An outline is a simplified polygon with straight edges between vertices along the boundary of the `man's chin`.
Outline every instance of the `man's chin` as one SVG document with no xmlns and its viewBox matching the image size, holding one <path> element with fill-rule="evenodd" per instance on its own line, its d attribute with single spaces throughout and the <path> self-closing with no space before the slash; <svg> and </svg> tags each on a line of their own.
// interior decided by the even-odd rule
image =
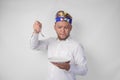
<svg viewBox="0 0 120 80">
<path fill-rule="evenodd" d="M 66 40 L 66 38 L 59 38 L 59 40 Z"/>
<path fill-rule="evenodd" d="M 58 37 L 60 41 L 61 40 L 65 40 L 69 37 Z"/>
</svg>

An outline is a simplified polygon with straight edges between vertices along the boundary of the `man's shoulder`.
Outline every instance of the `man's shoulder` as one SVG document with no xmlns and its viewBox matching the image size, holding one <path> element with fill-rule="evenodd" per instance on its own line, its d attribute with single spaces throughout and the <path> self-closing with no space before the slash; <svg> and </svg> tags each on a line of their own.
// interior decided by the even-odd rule
<svg viewBox="0 0 120 80">
<path fill-rule="evenodd" d="M 80 47 L 83 48 L 82 42 L 81 44 L 80 42 L 76 40 L 71 38 L 70 41 L 70 43 L 76 47 Z"/>
<path fill-rule="evenodd" d="M 50 43 L 55 41 L 57 39 L 54 37 L 51 37 L 47 38 L 47 41 L 50 42 Z"/>
<path fill-rule="evenodd" d="M 72 38 L 70 38 L 70 42 L 75 45 L 79 45 L 81 43 L 76 40 Z"/>
</svg>

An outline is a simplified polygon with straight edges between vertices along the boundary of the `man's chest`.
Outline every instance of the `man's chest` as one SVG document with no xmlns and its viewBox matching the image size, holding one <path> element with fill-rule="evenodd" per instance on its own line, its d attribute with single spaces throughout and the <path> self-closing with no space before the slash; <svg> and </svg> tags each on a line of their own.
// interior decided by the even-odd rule
<svg viewBox="0 0 120 80">
<path fill-rule="evenodd" d="M 58 57 L 67 58 L 71 58 L 73 53 L 73 49 L 72 44 L 62 42 L 60 43 L 54 43 L 49 45 L 48 48 L 48 57 Z"/>
</svg>

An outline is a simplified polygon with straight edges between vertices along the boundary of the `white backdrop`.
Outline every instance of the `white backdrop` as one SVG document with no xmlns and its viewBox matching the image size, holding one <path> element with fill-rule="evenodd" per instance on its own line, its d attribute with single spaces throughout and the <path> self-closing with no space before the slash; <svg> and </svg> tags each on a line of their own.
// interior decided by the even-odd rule
<svg viewBox="0 0 120 80">
<path fill-rule="evenodd" d="M 70 13 L 73 17 L 73 29 L 71 35 L 71 36 L 77 40 L 81 43 L 82 43 L 85 49 L 86 55 L 88 62 L 88 73 L 85 77 L 77 76 L 77 80 L 120 80 L 120 57 L 119 59 L 120 53 L 120 35 L 119 37 L 120 31 L 120 0 L 0 0 L 0 80 L 44 80 L 46 79 L 47 71 L 47 55 L 45 52 L 39 51 L 35 51 L 30 49 L 30 38 L 33 31 L 32 28 L 33 22 L 36 20 L 40 20 L 43 24 L 43 30 L 42 30 L 45 36 L 45 38 L 56 36 L 56 34 L 53 27 L 54 23 L 54 19 L 55 13 L 59 10 L 64 10 Z"/>
</svg>

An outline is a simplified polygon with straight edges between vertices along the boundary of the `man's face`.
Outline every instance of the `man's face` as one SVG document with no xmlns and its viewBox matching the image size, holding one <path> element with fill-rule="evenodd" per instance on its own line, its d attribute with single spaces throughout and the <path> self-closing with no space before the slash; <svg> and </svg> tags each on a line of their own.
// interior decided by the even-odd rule
<svg viewBox="0 0 120 80">
<path fill-rule="evenodd" d="M 64 40 L 68 38 L 71 30 L 72 28 L 72 27 L 68 22 L 62 21 L 58 21 L 60 22 L 56 22 L 54 27 L 59 39 L 62 40 Z"/>
</svg>

